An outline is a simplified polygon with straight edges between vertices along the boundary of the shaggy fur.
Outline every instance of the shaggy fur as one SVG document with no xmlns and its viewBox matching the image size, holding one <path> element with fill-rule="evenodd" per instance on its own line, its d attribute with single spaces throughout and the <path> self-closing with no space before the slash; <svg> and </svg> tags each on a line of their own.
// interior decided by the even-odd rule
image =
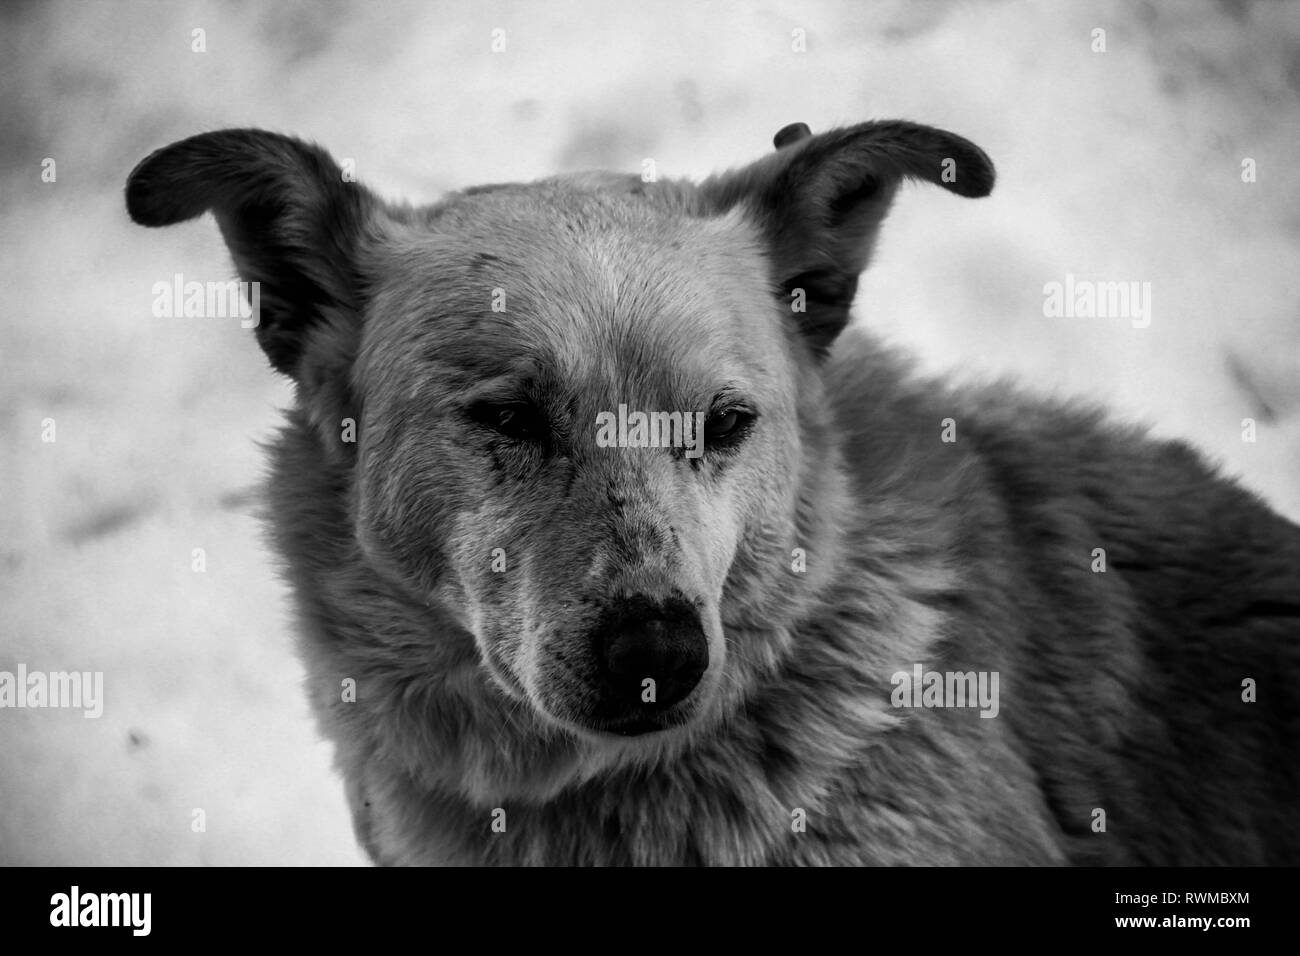
<svg viewBox="0 0 1300 956">
<path fill-rule="evenodd" d="M 1108 424 L 1100 414 L 1020 395 L 1009 387 L 959 392 L 922 379 L 848 320 L 857 281 L 897 186 L 910 176 L 974 198 L 992 189 L 994 169 L 980 149 L 953 134 L 903 122 L 873 122 L 814 136 L 797 124 L 777 134 L 778 149 L 751 166 L 695 185 L 597 173 L 467 190 L 421 210 L 386 204 L 344 177 L 320 148 L 255 129 L 206 133 L 154 152 L 129 177 L 126 205 L 136 222 L 159 227 L 213 211 L 244 279 L 262 282 L 261 342 L 274 366 L 296 381 L 298 402 L 273 448 L 268 518 L 298 599 L 311 696 L 347 786 L 358 836 L 376 862 L 399 864 L 1247 864 L 1300 862 L 1300 643 L 1300 531 L 1181 446 Z M 607 720 L 601 642 L 671 602 L 709 665 L 688 697 L 629 725 Z M 597 448 L 595 416 L 622 403 L 633 409 L 702 411 L 716 424 L 736 410 L 739 430 L 692 461 L 673 448 Z M 1000 710 L 893 708 L 891 675 L 923 669 L 998 673 Z M 1242 700 L 1244 679 L 1257 682 L 1257 702 Z"/>
</svg>

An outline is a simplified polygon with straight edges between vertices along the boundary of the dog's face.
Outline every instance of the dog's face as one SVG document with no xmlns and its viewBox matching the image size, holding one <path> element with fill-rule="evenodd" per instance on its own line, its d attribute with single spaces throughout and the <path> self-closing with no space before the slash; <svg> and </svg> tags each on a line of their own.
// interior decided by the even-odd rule
<svg viewBox="0 0 1300 956">
<path fill-rule="evenodd" d="M 208 134 L 168 147 L 141 163 L 128 184 L 128 206 L 136 221 L 158 226 L 214 209 L 245 280 L 263 282 L 260 339 L 274 365 L 295 378 L 327 457 L 349 474 L 355 540 L 371 566 L 415 601 L 441 605 L 472 634 L 491 682 L 550 726 L 602 743 L 679 733 L 719 713 L 739 679 L 746 652 L 726 625 L 738 595 L 780 597 L 792 548 L 802 544 L 799 517 L 811 465 L 832 452 L 816 392 L 818 363 L 846 321 L 859 273 L 900 178 L 914 175 L 964 195 L 984 195 L 993 172 L 982 152 L 957 136 L 910 124 L 883 122 L 812 137 L 799 126 L 780 133 L 777 152 L 746 169 L 693 185 L 598 174 L 471 190 L 422 211 L 388 207 L 342 176 L 321 150 L 256 130 Z M 356 445 L 339 445 L 340 423 L 354 415 L 361 425 Z"/>
<path fill-rule="evenodd" d="M 637 735 L 687 723 L 705 708 L 727 662 L 720 610 L 727 576 L 746 531 L 778 525 L 791 510 L 799 448 L 793 346 L 771 290 L 759 235 L 741 216 L 691 217 L 615 192 L 593 193 L 579 183 L 562 180 L 455 198 L 435 219 L 388 246 L 387 265 L 366 315 L 357 375 L 364 412 L 359 453 L 359 532 L 367 548 L 421 594 L 438 594 L 476 637 L 484 662 L 500 686 L 561 726 L 592 734 Z M 618 423 L 645 413 L 645 435 L 619 442 Z"/>
</svg>

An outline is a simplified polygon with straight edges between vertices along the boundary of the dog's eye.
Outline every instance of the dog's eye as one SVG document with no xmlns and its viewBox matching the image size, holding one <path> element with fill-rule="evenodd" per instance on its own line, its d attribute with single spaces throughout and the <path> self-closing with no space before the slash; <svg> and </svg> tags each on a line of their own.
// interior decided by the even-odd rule
<svg viewBox="0 0 1300 956">
<path fill-rule="evenodd" d="M 755 416 L 742 408 L 730 408 L 712 414 L 705 422 L 705 442 L 722 443 L 738 440 L 743 435 Z"/>
<path fill-rule="evenodd" d="M 509 438 L 521 441 L 540 441 L 547 435 L 548 429 L 545 419 L 541 412 L 529 404 L 521 402 L 495 403 L 483 402 L 472 406 L 469 410 L 470 417 L 476 422 Z"/>
</svg>

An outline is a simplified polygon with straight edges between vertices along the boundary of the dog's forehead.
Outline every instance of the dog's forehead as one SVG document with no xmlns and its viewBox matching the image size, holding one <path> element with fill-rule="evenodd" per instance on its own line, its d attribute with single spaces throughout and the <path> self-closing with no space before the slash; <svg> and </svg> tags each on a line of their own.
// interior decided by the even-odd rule
<svg viewBox="0 0 1300 956">
<path fill-rule="evenodd" d="M 562 266 L 567 274 L 581 273 L 593 279 L 593 269 L 610 276 L 610 267 L 648 272 L 653 266 L 693 259 L 699 269 L 714 267 L 758 248 L 758 238 L 739 216 L 717 217 L 700 214 L 690 184 L 643 184 L 633 177 L 604 173 L 585 173 L 528 184 L 504 184 L 470 188 L 430 210 L 429 226 L 455 245 L 460 258 L 478 262 L 478 254 L 494 248 L 499 255 L 540 276 L 547 267 Z"/>
<path fill-rule="evenodd" d="M 630 192 L 589 188 L 591 180 L 473 189 L 437 210 L 424 230 L 405 236 L 389 262 L 381 293 L 388 338 L 393 345 L 482 376 L 506 375 L 521 367 L 541 367 L 558 378 L 602 379 L 634 390 L 638 376 L 653 379 L 670 391 L 697 390 L 710 380 L 754 378 L 770 370 L 757 366 L 783 336 L 758 235 L 741 216 L 705 217 L 650 202 Z"/>
</svg>

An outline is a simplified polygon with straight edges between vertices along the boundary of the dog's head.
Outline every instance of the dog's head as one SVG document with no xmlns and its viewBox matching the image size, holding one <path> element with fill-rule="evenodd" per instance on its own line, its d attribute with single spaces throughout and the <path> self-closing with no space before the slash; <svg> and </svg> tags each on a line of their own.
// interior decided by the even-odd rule
<svg viewBox="0 0 1300 956">
<path fill-rule="evenodd" d="M 778 133 L 775 151 L 748 167 L 694 184 L 601 173 L 465 190 L 423 210 L 387 205 L 345 175 L 319 147 L 252 129 L 203 134 L 165 148 L 144 159 L 127 182 L 127 206 L 136 222 L 159 227 L 213 211 L 244 280 L 260 283 L 259 341 L 273 365 L 294 379 L 325 461 L 345 474 L 358 550 L 378 573 L 420 603 L 440 603 L 474 636 L 482 664 L 500 691 L 528 704 L 542 721 L 588 739 L 609 741 L 700 725 L 723 708 L 746 674 L 772 664 L 776 646 L 755 635 L 780 625 L 821 579 L 806 561 L 833 557 L 834 518 L 820 500 L 843 494 L 818 370 L 842 328 L 877 231 L 901 180 L 912 176 L 968 197 L 988 194 L 994 171 L 983 151 L 953 134 L 905 122 L 872 122 L 815 136 L 799 123 Z"/>
</svg>

